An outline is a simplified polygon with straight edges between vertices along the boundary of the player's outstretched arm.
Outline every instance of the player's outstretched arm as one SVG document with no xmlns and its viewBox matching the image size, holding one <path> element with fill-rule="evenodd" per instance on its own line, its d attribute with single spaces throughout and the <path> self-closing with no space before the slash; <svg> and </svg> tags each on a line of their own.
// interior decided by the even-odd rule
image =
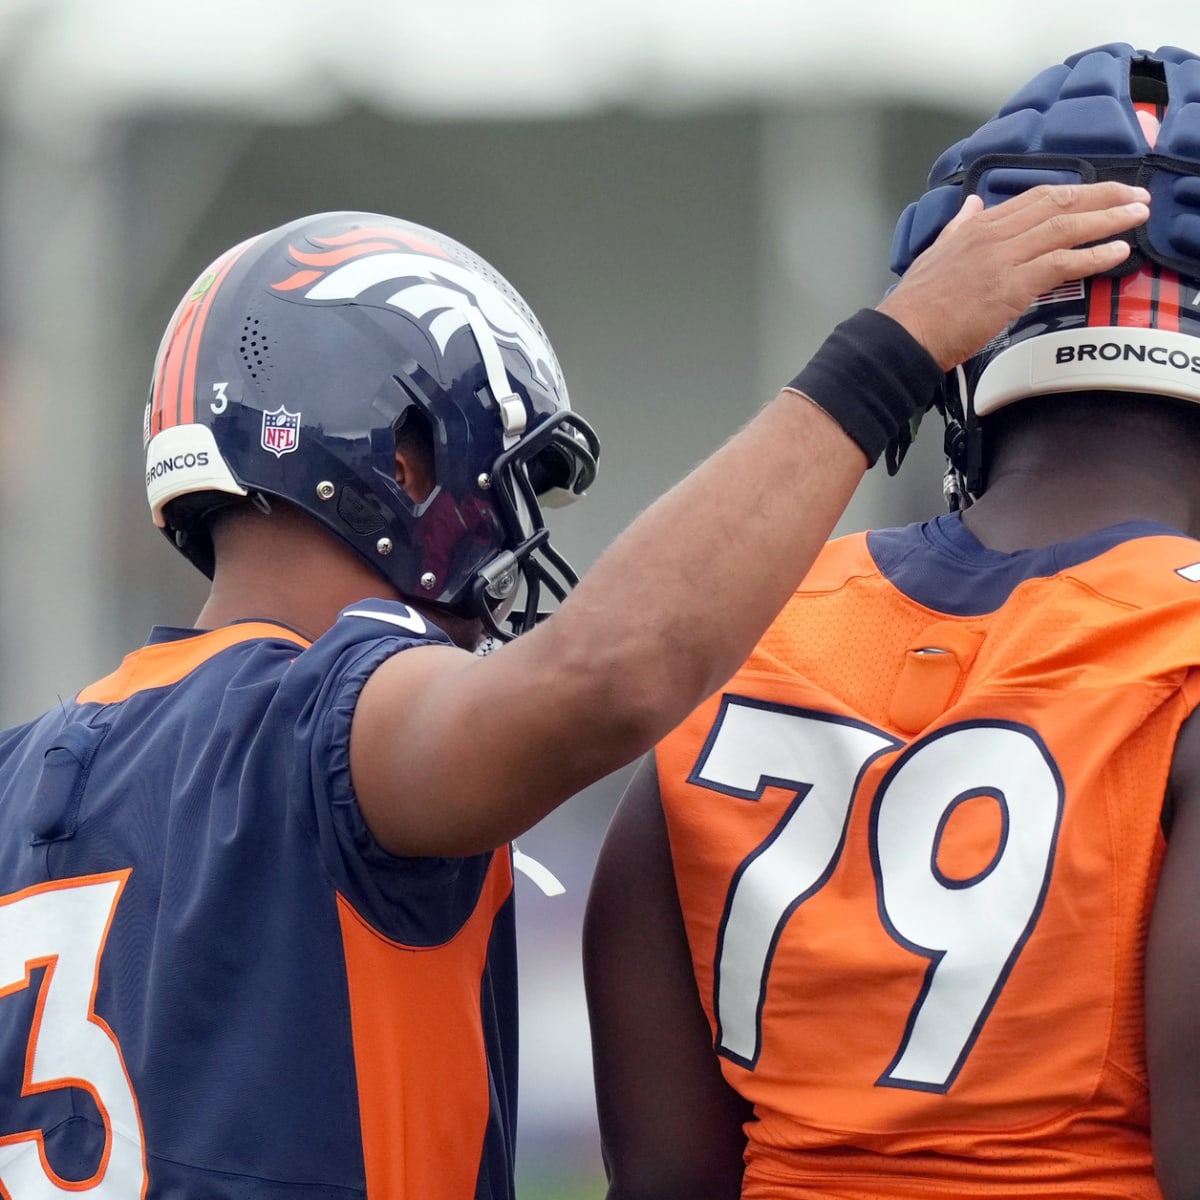
<svg viewBox="0 0 1200 1200">
<path fill-rule="evenodd" d="M 594 875 L 583 931 L 584 970 L 592 1038 L 593 1065 L 602 1150 L 609 1183 L 608 1200 L 736 1200 L 740 1194 L 746 1138 L 742 1126 L 753 1117 L 752 1107 L 725 1082 L 713 1049 L 712 1034 L 698 995 L 675 884 L 653 757 L 642 762 L 623 798 L 607 834 Z"/>
<path fill-rule="evenodd" d="M 650 507 L 606 551 L 555 615 L 533 631 L 483 659 L 438 646 L 395 655 L 365 684 L 350 736 L 352 777 L 365 817 L 383 845 L 397 854 L 459 854 L 502 845 L 588 784 L 640 755 L 730 677 L 807 571 L 869 464 L 916 407 L 926 405 L 945 368 L 982 347 L 1041 292 L 1078 275 L 1116 264 L 1125 244 L 1074 249 L 1145 221 L 1145 192 L 1115 182 L 1035 190 L 986 212 L 964 209 L 876 311 L 865 310 L 839 327 L 800 376 L 719 450 Z"/>
<path fill-rule="evenodd" d="M 1151 1102 L 1151 1125 L 1157 1176 L 1165 1200 L 1196 1200 L 1200 1195 L 1200 1013 L 1200 710 L 1196 710 L 1183 726 L 1178 737 L 1169 786 L 1169 823 L 1166 852 L 1156 895 L 1146 956 L 1146 1040 Z"/>
</svg>

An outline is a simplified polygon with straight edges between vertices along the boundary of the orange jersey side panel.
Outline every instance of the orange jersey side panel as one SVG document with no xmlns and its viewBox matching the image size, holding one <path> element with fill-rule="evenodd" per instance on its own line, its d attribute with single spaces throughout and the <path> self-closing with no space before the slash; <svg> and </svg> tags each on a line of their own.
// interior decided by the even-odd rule
<svg viewBox="0 0 1200 1200">
<path fill-rule="evenodd" d="M 339 896 L 339 916 L 345 945 L 356 1062 L 362 1106 L 363 1140 L 368 1194 L 373 1196 L 420 1197 L 437 1200 L 469 1196 L 474 1189 L 489 1116 L 489 1067 L 479 1005 L 488 943 L 496 915 L 513 891 L 510 855 L 498 852 L 493 858 L 479 905 L 459 933 L 445 945 L 417 948 L 401 946 L 380 936 Z M 458 1146 L 464 1153 L 447 1153 Z"/>
<path fill-rule="evenodd" d="M 1193 665 L 1200 661 L 1200 586 L 1176 572 L 1200 557 L 1200 545 L 1178 536 L 1138 537 L 1064 571 L 1020 583 L 994 612 L 951 617 L 910 599 L 879 572 L 862 535 L 833 543 L 737 677 L 659 747 L 659 771 L 677 879 L 699 987 L 727 1079 L 754 1104 L 744 1196 L 854 1197 L 939 1195 L 1159 1197 L 1151 1162 L 1141 1000 L 1143 946 L 1162 852 L 1161 810 L 1176 730 L 1199 698 Z"/>
</svg>

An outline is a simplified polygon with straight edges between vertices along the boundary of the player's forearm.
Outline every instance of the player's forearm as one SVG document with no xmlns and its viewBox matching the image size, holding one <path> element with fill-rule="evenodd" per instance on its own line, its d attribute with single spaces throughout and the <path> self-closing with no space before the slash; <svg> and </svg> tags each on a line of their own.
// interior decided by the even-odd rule
<svg viewBox="0 0 1200 1200">
<path fill-rule="evenodd" d="M 731 676 L 804 577 L 868 466 L 909 413 L 929 402 L 942 375 L 926 351 L 893 322 L 869 311 L 840 326 L 798 381 L 823 407 L 798 390 L 784 389 L 740 432 L 644 512 L 598 560 L 552 620 L 501 653 L 518 698 L 546 710 L 544 755 L 557 764 L 552 782 L 567 795 L 646 750 Z M 862 446 L 842 429 L 842 423 L 855 428 Z"/>
<path fill-rule="evenodd" d="M 785 390 L 714 455 L 650 507 L 600 558 L 559 614 L 558 637 L 571 641 L 592 663 L 593 678 L 601 670 L 619 686 L 627 671 L 639 672 L 639 698 L 648 723 L 664 732 L 732 674 L 802 579 L 847 504 L 868 465 L 864 453 L 835 422 L 805 396 Z"/>
<path fill-rule="evenodd" d="M 651 506 L 606 551 L 550 620 L 488 657 L 456 660 L 414 689 L 412 671 L 404 669 L 405 686 L 422 701 L 408 712 L 402 771 L 415 794 L 432 798 L 415 816 L 402 808 L 381 840 L 399 853 L 458 854 L 485 849 L 516 837 L 569 796 L 640 755 L 732 675 L 804 576 L 872 458 L 805 394 L 785 389 L 733 438 Z M 390 722 L 377 728 L 373 751 L 359 756 L 354 778 L 362 801 L 370 778 L 384 787 L 400 764 L 377 771 L 369 764 L 387 752 Z M 926 382 L 941 375 L 920 347 L 895 327 L 906 352 L 924 365 Z M 878 346 L 864 343 L 852 351 L 868 377 Z M 442 729 L 463 730 L 469 753 L 438 738 Z M 356 715 L 360 751 L 366 745 L 365 720 Z M 894 401 L 905 413 L 913 408 L 912 396 Z M 523 713 L 519 732 L 504 715 Z M 378 686 L 374 679 L 366 687 L 360 709 Z"/>
</svg>

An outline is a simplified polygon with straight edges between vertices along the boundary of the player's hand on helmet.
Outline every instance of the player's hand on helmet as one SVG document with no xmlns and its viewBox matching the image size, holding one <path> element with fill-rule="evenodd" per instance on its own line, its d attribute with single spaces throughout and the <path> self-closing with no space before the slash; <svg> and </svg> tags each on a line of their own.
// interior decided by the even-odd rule
<svg viewBox="0 0 1200 1200">
<path fill-rule="evenodd" d="M 1121 239 L 1106 241 L 1147 221 L 1149 193 L 1144 189 L 1115 182 L 1091 184 L 1041 185 L 986 210 L 979 196 L 969 196 L 961 209 L 877 308 L 903 325 L 947 371 L 971 357 L 1028 308 L 1035 298 L 1067 281 L 1083 278 L 1117 267 L 1129 254 L 1131 245 Z"/>
</svg>

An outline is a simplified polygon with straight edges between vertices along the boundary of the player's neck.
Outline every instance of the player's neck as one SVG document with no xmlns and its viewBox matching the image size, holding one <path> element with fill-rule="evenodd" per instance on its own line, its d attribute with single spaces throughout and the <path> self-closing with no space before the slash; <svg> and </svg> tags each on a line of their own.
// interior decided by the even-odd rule
<svg viewBox="0 0 1200 1200">
<path fill-rule="evenodd" d="M 368 597 L 396 598 L 386 582 L 357 557 L 303 515 L 280 511 L 266 516 L 251 514 L 239 517 L 216 532 L 217 563 L 210 594 L 195 622 L 197 628 L 212 629 L 242 620 L 259 619 L 275 621 L 314 639 L 331 626 L 342 608 Z"/>
<path fill-rule="evenodd" d="M 1200 536 L 1200 459 L 1194 439 L 1165 423 L 1160 429 L 1132 424 L 1120 429 L 1100 428 L 1072 439 L 1033 437 L 1012 439 L 997 452 L 985 494 L 964 514 L 967 526 L 988 547 L 1006 551 L 1043 546 L 1079 537 L 1113 525 L 1137 520 L 1158 522 L 1193 536 Z"/>
</svg>

